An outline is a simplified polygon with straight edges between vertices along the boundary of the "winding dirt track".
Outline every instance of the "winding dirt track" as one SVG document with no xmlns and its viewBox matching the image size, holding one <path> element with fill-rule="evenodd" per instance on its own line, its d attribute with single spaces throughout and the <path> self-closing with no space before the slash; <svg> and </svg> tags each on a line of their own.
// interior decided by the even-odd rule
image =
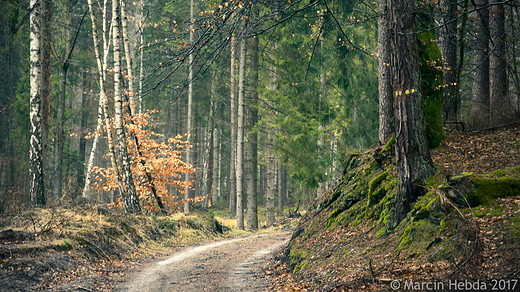
<svg viewBox="0 0 520 292">
<path fill-rule="evenodd" d="M 196 247 L 188 248 L 160 260 L 144 268 L 139 272 L 128 275 L 124 282 L 114 290 L 127 292 L 140 291 L 262 291 L 266 289 L 267 283 L 261 267 L 269 258 L 273 252 L 287 243 L 291 235 L 291 231 L 281 231 L 267 234 L 260 234 L 247 237 L 220 241 Z"/>
</svg>

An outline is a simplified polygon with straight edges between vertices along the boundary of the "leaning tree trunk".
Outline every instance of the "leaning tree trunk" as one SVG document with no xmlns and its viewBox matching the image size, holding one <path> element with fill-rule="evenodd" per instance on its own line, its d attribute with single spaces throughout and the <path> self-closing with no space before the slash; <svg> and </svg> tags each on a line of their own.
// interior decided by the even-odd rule
<svg viewBox="0 0 520 292">
<path fill-rule="evenodd" d="M 428 150 L 426 145 L 423 97 L 420 90 L 420 80 L 418 46 L 418 41 L 415 33 L 416 29 L 414 10 L 414 1 L 388 0 L 389 21 L 392 35 L 391 40 L 391 55 L 392 79 L 394 102 L 396 142 L 395 148 L 398 177 L 398 187 L 395 199 L 394 227 L 404 219 L 416 197 L 425 192 L 426 179 L 434 172 Z"/>
<path fill-rule="evenodd" d="M 444 103 L 443 107 L 444 115 L 444 121 L 448 127 L 452 127 L 452 124 L 458 122 L 458 113 L 459 107 L 457 79 L 457 20 L 456 16 L 457 6 L 457 2 L 450 0 L 442 0 L 440 4 L 441 12 L 441 18 L 440 20 L 441 26 L 439 30 L 439 45 L 442 55 L 444 68 L 443 72 L 444 92 Z"/>
<path fill-rule="evenodd" d="M 391 76 L 390 57 L 390 36 L 387 7 L 387 0 L 379 0 L 379 6 L 378 11 L 379 15 L 378 22 L 378 79 L 379 105 L 379 144 L 384 146 L 395 132 L 394 123 L 394 115 Z"/>
<path fill-rule="evenodd" d="M 489 2 L 498 4 L 491 6 L 490 23 L 490 35 L 492 43 L 492 48 L 490 58 L 490 107 L 491 125 L 497 126 L 509 123 L 513 120 L 514 113 L 511 100 L 509 100 L 508 93 L 506 54 L 505 41 L 506 43 L 505 24 L 505 15 L 504 6 L 500 0 L 492 0 Z"/>
<path fill-rule="evenodd" d="M 42 152 L 41 113 L 41 46 L 40 42 L 41 32 L 41 1 L 31 0 L 29 9 L 30 13 L 30 118 L 30 161 L 30 198 L 32 204 L 41 206 L 45 205 L 44 180 Z"/>
<path fill-rule="evenodd" d="M 249 131 L 246 145 L 247 149 L 246 168 L 246 182 L 247 204 L 247 230 L 254 230 L 258 229 L 257 202 L 257 159 L 258 155 L 257 142 L 257 133 L 253 130 L 258 120 L 258 52 L 259 40 L 257 36 L 251 39 L 251 95 L 248 107 L 248 125 Z"/>
<path fill-rule="evenodd" d="M 114 65 L 114 90 L 115 128 L 121 159 L 122 178 L 126 189 L 125 197 L 123 197 L 123 204 L 125 211 L 132 214 L 140 212 L 141 208 L 133 180 L 130 157 L 129 157 L 123 119 L 123 102 L 121 88 L 121 56 L 119 22 L 119 1 L 115 0 L 112 6 L 112 17 L 113 39 Z"/>
<path fill-rule="evenodd" d="M 243 199 L 243 177 L 244 173 L 243 168 L 244 139 L 244 104 L 245 82 L 245 73 L 246 51 L 246 39 L 244 34 L 240 42 L 240 56 L 239 79 L 238 113 L 237 130 L 237 145 L 236 188 L 236 207 L 237 229 L 244 229 Z"/>
<path fill-rule="evenodd" d="M 480 129 L 489 126 L 490 115 L 489 106 L 490 108 L 489 63 L 489 12 L 487 6 L 489 0 L 475 0 L 478 9 L 475 11 L 474 24 L 475 35 L 474 44 L 474 66 L 472 92 L 469 122 L 470 129 Z"/>
</svg>

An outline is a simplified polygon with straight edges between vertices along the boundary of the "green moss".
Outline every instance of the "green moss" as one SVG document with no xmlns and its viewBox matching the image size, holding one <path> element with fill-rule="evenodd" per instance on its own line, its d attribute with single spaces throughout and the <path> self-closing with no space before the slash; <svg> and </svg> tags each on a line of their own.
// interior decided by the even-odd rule
<svg viewBox="0 0 520 292">
<path fill-rule="evenodd" d="M 372 179 L 369 183 L 368 199 L 368 203 L 369 205 L 374 202 L 373 197 L 374 192 L 376 188 L 380 185 L 382 181 L 384 181 L 388 176 L 389 170 L 392 168 L 390 168 L 383 172 L 379 175 Z"/>
<path fill-rule="evenodd" d="M 466 197 L 468 201 L 472 207 L 483 204 L 488 205 L 492 203 L 495 199 L 503 197 L 520 195 L 520 180 L 515 178 L 508 177 L 492 178 L 486 178 L 482 176 L 473 176 L 472 181 L 475 186 L 475 191 Z"/>
<path fill-rule="evenodd" d="M 380 152 L 380 154 L 382 154 L 391 150 L 393 150 L 393 148 L 395 144 L 395 135 L 392 135 L 391 137 L 385 146 Z"/>
<path fill-rule="evenodd" d="M 66 240 L 64 240 L 62 244 L 59 245 L 60 250 L 63 251 L 67 251 L 72 250 L 72 245 Z"/>
<path fill-rule="evenodd" d="M 306 266 L 308 262 L 308 260 L 306 260 L 299 265 L 295 266 L 294 270 L 293 271 L 294 274 L 298 272 L 299 271 L 303 270 Z"/>
</svg>

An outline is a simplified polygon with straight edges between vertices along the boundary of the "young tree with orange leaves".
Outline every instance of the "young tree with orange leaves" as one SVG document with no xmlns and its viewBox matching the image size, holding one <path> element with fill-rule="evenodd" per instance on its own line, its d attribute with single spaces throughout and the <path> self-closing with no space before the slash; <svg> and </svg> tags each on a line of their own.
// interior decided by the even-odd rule
<svg viewBox="0 0 520 292">
<path fill-rule="evenodd" d="M 169 192 L 168 186 L 175 186 L 177 192 L 181 194 L 192 185 L 193 181 L 182 180 L 182 175 L 195 172 L 194 167 L 182 160 L 182 155 L 190 145 L 181 134 L 166 140 L 162 134 L 158 134 L 153 131 L 154 126 L 150 124 L 151 116 L 154 112 L 148 112 L 141 114 L 136 114 L 131 117 L 127 116 L 125 124 L 128 135 L 134 139 L 128 139 L 128 151 L 131 162 L 131 168 L 138 197 L 143 208 L 149 211 L 175 211 L 185 203 L 203 201 L 202 196 L 190 199 L 179 200 L 175 194 Z M 97 173 L 96 182 L 92 185 L 97 190 L 110 191 L 117 188 L 116 176 L 111 168 L 98 168 L 92 170 Z M 115 204 L 117 208 L 122 206 L 120 199 Z"/>
</svg>

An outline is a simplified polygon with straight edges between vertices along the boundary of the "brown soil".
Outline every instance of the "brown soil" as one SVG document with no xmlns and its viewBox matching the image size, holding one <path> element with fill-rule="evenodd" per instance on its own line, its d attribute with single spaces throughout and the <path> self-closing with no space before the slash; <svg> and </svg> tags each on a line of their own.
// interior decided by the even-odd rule
<svg viewBox="0 0 520 292">
<path fill-rule="evenodd" d="M 291 235 L 290 231 L 286 230 L 215 242 L 195 247 L 181 249 L 152 263 L 134 270 L 125 277 L 121 281 L 114 290 L 131 292 L 136 291 L 262 291 L 267 285 L 262 267 L 276 250 L 287 243 Z"/>
</svg>

